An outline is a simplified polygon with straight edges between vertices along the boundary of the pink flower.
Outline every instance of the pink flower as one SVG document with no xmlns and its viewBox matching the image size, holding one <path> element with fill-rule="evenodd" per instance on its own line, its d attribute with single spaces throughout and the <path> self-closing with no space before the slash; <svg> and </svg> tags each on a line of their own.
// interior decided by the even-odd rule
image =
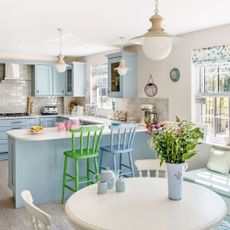
<svg viewBox="0 0 230 230">
<path fill-rule="evenodd" d="M 157 128 L 155 129 L 160 129 L 161 127 L 160 123 L 159 125 L 158 123 L 155 127 Z"/>
</svg>

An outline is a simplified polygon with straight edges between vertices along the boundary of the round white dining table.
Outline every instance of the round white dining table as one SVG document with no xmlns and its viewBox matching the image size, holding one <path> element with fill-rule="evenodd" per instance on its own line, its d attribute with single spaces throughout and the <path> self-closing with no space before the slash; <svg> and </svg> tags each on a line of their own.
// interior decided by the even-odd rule
<svg viewBox="0 0 230 230">
<path fill-rule="evenodd" d="M 97 184 L 86 187 L 75 193 L 67 200 L 65 208 L 66 213 L 73 225 L 78 230 L 202 230 L 216 230 L 216 226 L 220 223 L 225 216 L 226 212 L 226 206 L 223 199 L 218 195 L 212 191 L 204 187 L 188 182 L 183 182 L 183 196 L 181 201 L 172 201 L 167 198 L 167 179 L 161 178 L 131 178 L 126 180 L 126 191 L 122 193 L 118 193 L 114 191 L 110 191 L 102 195 L 97 194 Z"/>
</svg>

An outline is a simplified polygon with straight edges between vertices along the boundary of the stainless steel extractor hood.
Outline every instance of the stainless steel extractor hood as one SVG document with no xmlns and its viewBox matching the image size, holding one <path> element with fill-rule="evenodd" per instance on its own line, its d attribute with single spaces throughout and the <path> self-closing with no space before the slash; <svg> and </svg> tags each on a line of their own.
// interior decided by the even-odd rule
<svg viewBox="0 0 230 230">
<path fill-rule="evenodd" d="M 3 80 L 0 82 L 5 83 L 11 82 L 9 83 L 16 83 L 25 82 L 27 80 L 32 80 L 30 79 L 26 79 L 26 77 L 23 70 L 23 66 L 26 66 L 22 64 L 10 63 L 6 63 L 5 66 L 5 72 Z"/>
</svg>

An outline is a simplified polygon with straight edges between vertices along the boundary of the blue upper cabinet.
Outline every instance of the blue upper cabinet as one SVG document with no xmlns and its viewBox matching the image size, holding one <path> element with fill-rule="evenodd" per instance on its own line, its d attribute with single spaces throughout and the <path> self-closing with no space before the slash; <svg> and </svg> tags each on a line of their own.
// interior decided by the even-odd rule
<svg viewBox="0 0 230 230">
<path fill-rule="evenodd" d="M 66 91 L 65 87 L 66 83 L 66 70 L 64 73 L 60 73 L 56 71 L 55 67 L 53 67 L 53 96 L 64 96 L 66 95 Z"/>
<path fill-rule="evenodd" d="M 129 69 L 126 75 L 124 76 L 119 76 L 118 72 L 114 69 L 119 66 L 119 62 L 121 58 L 121 52 L 107 55 L 108 61 L 108 95 L 109 97 L 124 98 L 136 98 L 137 96 L 137 57 L 135 53 L 127 52 L 124 53 L 124 58 L 126 62 L 126 64 Z"/>
<path fill-rule="evenodd" d="M 53 93 L 53 66 L 50 64 L 37 64 L 33 67 L 32 84 L 32 96 L 51 96 Z"/>
<path fill-rule="evenodd" d="M 73 62 L 71 66 L 67 68 L 66 79 L 66 95 L 68 96 L 85 97 L 86 95 L 86 64 L 83 62 Z"/>
</svg>

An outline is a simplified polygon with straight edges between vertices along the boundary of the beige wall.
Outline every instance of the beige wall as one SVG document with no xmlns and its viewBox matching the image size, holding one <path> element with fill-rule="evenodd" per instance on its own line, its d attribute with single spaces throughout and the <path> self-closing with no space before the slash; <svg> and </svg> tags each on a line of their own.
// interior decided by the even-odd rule
<svg viewBox="0 0 230 230">
<path fill-rule="evenodd" d="M 191 73 L 192 69 L 191 57 L 193 49 L 226 44 L 230 44 L 230 25 L 223 26 L 214 28 L 191 33 L 186 34 L 180 37 L 184 40 L 174 45 L 172 52 L 167 58 L 161 61 L 152 61 L 144 56 L 141 47 L 134 48 L 138 54 L 138 93 L 139 97 L 145 96 L 143 89 L 148 80 L 150 74 L 152 74 L 155 82 L 157 84 L 159 91 L 156 97 L 169 99 L 169 119 L 174 120 L 176 115 L 182 118 L 192 119 L 194 116 L 192 107 L 194 107 L 195 99 L 192 82 L 194 78 Z M 179 68 L 181 73 L 181 79 L 175 83 L 170 80 L 169 75 L 170 70 L 175 67 Z"/>
</svg>

